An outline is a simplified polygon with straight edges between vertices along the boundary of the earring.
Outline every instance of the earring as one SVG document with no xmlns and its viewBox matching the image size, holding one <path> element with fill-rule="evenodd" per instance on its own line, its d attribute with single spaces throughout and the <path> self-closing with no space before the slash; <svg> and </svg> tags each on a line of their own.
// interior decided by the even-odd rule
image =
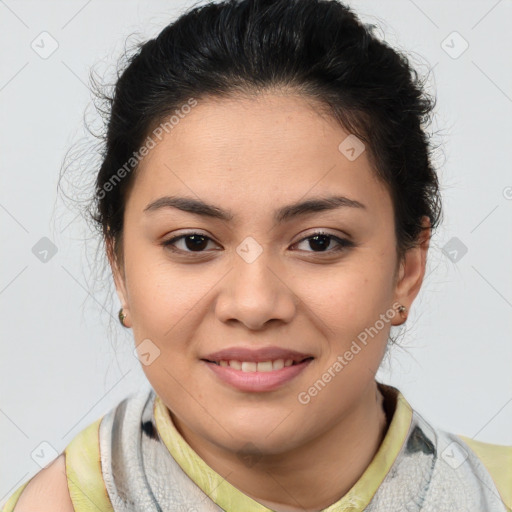
<svg viewBox="0 0 512 512">
<path fill-rule="evenodd" d="M 127 327 L 124 323 L 124 319 L 125 319 L 127 315 L 123 313 L 123 308 L 122 308 L 119 310 L 118 317 L 119 318 L 121 325 L 122 323 L 123 327 Z"/>
<path fill-rule="evenodd" d="M 404 317 L 404 323 L 407 319 L 407 308 L 405 306 L 401 305 L 400 306 L 398 309 L 398 311 L 402 317 L 403 319 Z M 405 316 L 404 314 L 405 312 Z"/>
</svg>

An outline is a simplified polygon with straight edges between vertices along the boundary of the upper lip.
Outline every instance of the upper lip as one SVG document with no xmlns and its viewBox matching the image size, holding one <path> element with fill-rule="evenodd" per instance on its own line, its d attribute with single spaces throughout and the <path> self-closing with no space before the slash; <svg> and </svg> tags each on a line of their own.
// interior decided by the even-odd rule
<svg viewBox="0 0 512 512">
<path fill-rule="evenodd" d="M 258 349 L 241 347 L 231 347 L 211 353 L 201 358 L 205 360 L 218 362 L 222 360 L 226 361 L 233 360 L 252 362 L 262 362 L 272 360 L 285 359 L 283 360 L 291 359 L 295 362 L 299 362 L 305 359 L 314 357 L 311 354 L 299 352 L 274 346 L 269 346 Z"/>
</svg>

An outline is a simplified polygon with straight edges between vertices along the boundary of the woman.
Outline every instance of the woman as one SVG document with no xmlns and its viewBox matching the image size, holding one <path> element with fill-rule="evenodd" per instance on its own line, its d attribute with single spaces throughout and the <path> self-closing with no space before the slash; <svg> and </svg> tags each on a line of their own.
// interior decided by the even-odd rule
<svg viewBox="0 0 512 512">
<path fill-rule="evenodd" d="M 380 41 L 340 2 L 316 0 L 234 0 L 194 8 L 142 46 L 118 79 L 112 100 L 103 162 L 97 176 L 93 217 L 101 229 L 120 302 L 119 321 L 133 331 L 135 346 L 151 389 L 130 396 L 75 437 L 58 458 L 15 492 L 3 510 L 228 511 L 505 511 L 512 506 L 511 465 L 512 448 L 482 443 L 438 429 L 414 411 L 399 390 L 374 379 L 388 347 L 391 327 L 403 324 L 423 281 L 430 237 L 441 217 L 439 187 L 424 126 L 434 106 L 405 57 Z"/>
</svg>

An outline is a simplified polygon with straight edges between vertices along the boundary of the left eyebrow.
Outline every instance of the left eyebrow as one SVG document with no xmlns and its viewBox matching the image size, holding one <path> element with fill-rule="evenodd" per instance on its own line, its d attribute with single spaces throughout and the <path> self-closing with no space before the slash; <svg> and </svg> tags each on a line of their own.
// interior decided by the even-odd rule
<svg viewBox="0 0 512 512">
<path fill-rule="evenodd" d="M 330 196 L 324 198 L 320 197 L 294 203 L 277 209 L 274 213 L 274 221 L 277 223 L 282 223 L 300 216 L 310 215 L 317 212 L 342 208 L 351 208 L 366 209 L 365 205 L 359 201 L 342 196 Z M 163 208 L 175 208 L 192 214 L 219 219 L 225 221 L 232 221 L 236 216 L 229 210 L 225 210 L 218 207 L 190 197 L 164 196 L 148 204 L 143 211 L 147 213 L 153 212 Z"/>
</svg>

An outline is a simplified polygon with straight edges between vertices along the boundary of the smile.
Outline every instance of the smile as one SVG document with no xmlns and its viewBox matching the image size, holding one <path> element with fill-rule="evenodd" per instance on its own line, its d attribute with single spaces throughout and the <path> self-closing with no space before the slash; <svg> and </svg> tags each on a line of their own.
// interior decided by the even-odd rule
<svg viewBox="0 0 512 512">
<path fill-rule="evenodd" d="M 251 361 L 226 360 L 214 361 L 202 359 L 202 363 L 211 371 L 216 381 L 227 385 L 238 390 L 248 392 L 266 392 L 275 390 L 283 386 L 302 373 L 309 365 L 314 360 L 313 356 L 299 361 L 279 359 L 268 361 L 261 361 L 257 362 Z"/>
<path fill-rule="evenodd" d="M 206 360 L 206 361 L 222 367 L 228 367 L 245 372 L 268 372 L 299 364 L 308 359 L 312 359 L 312 356 L 301 361 L 295 361 L 292 359 L 279 359 L 259 362 L 249 361 L 228 360 L 212 361 Z"/>
</svg>

